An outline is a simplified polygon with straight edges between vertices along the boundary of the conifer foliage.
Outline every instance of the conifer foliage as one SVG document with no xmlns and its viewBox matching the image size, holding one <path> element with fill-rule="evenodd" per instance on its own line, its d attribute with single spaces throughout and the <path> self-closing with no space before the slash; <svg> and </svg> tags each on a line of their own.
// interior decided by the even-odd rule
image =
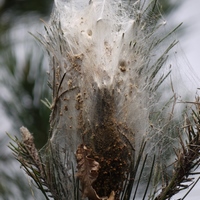
<svg viewBox="0 0 200 200">
<path fill-rule="evenodd" d="M 49 85 L 52 90 L 53 102 L 44 102 L 51 109 L 50 124 L 50 133 L 48 141 L 44 148 L 39 151 L 35 147 L 32 136 L 27 128 L 21 127 L 22 141 L 12 137 L 13 142 L 10 147 L 28 175 L 33 179 L 46 198 L 77 200 L 86 198 L 90 200 L 110 200 L 149 199 L 161 200 L 168 199 L 181 190 L 195 184 L 189 176 L 199 164 L 200 141 L 199 136 L 199 99 L 192 103 L 197 106 L 190 117 L 186 117 L 185 127 L 181 129 L 181 120 L 176 124 L 173 111 L 177 100 L 175 93 L 171 88 L 171 99 L 162 100 L 166 93 L 162 91 L 163 85 L 169 78 L 171 70 L 166 67 L 169 60 L 170 50 L 177 44 L 176 40 L 169 41 L 170 36 L 177 28 L 166 34 L 163 34 L 163 27 L 166 22 L 162 20 L 157 1 L 134 1 L 102 0 L 85 1 L 79 0 L 67 1 L 55 0 L 55 7 L 49 23 L 45 23 L 46 36 L 35 36 L 43 45 L 48 53 L 50 65 L 49 74 Z M 176 160 L 172 165 L 173 170 L 168 167 L 168 159 L 174 154 Z M 180 142 L 180 147 L 175 147 L 175 140 Z M 183 183 L 191 182 L 187 185 Z"/>
</svg>

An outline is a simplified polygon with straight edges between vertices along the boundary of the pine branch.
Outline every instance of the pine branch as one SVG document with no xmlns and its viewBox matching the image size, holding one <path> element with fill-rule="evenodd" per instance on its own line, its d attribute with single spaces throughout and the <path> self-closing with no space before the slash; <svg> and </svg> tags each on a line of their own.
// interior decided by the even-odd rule
<svg viewBox="0 0 200 200">
<path fill-rule="evenodd" d="M 33 137 L 30 133 L 25 127 L 21 127 L 22 141 L 18 141 L 20 140 L 16 137 L 14 138 L 8 134 L 8 135 L 12 140 L 15 143 L 10 143 L 9 147 L 12 151 L 15 157 L 21 164 L 24 170 L 35 182 L 37 186 L 41 191 L 43 193 L 47 200 L 49 200 L 47 193 L 49 193 L 48 184 L 46 181 L 46 175 L 44 167 L 44 165 L 41 160 L 39 153 L 35 146 Z"/>
<path fill-rule="evenodd" d="M 180 144 L 181 148 L 175 150 L 176 157 L 176 161 L 174 165 L 174 171 L 170 182 L 165 185 L 162 189 L 162 191 L 159 195 L 159 196 L 154 199 L 157 200 L 162 200 L 170 198 L 177 193 L 182 190 L 192 186 L 192 185 L 197 183 L 193 182 L 192 174 L 193 175 L 193 171 L 195 170 L 199 167 L 200 163 L 200 110 L 199 101 L 193 103 L 197 105 L 196 110 L 192 110 L 193 114 L 191 121 L 187 116 L 185 120 L 185 128 L 180 130 L 181 132 L 186 131 L 187 139 L 185 143 L 183 140 L 184 134 L 183 134 L 179 136 Z M 200 172 L 198 172 L 194 174 L 200 174 Z"/>
<path fill-rule="evenodd" d="M 169 52 L 178 42 L 173 41 L 163 48 L 163 42 L 174 32 L 176 28 L 164 36 L 158 37 L 159 31 L 163 24 L 158 24 L 157 13 L 157 1 L 153 0 L 144 8 L 140 1 L 136 1 L 131 9 L 129 4 L 124 2 L 108 1 L 99 2 L 94 0 L 85 5 L 85 1 L 80 1 L 78 5 L 71 1 L 65 5 L 63 1 L 56 1 L 55 10 L 52 14 L 50 22 L 45 24 L 46 36 L 35 37 L 45 46 L 50 58 L 50 65 L 49 82 L 52 89 L 53 103 L 44 102 L 52 111 L 50 119 L 51 133 L 46 145 L 39 153 L 35 147 L 33 138 L 27 129 L 21 127 L 22 137 L 22 142 L 16 138 L 12 139 L 16 146 L 11 143 L 10 147 L 28 175 L 34 180 L 37 186 L 43 193 L 47 199 L 51 196 L 56 200 L 78 200 L 82 197 L 91 200 L 122 200 L 137 199 L 142 187 L 143 193 L 141 199 L 147 199 L 161 200 L 170 198 L 181 190 L 188 187 L 184 182 L 191 182 L 190 176 L 195 168 L 199 166 L 200 134 L 199 127 L 200 119 L 198 110 L 193 112 L 193 125 L 188 117 L 186 121 L 187 137 L 187 143 L 183 142 L 183 134 L 179 136 L 181 148 L 175 151 L 177 158 L 171 178 L 164 167 L 167 159 L 165 154 L 169 154 L 162 145 L 172 146 L 169 137 L 176 137 L 176 131 L 173 130 L 175 122 L 173 114 L 177 98 L 173 89 L 172 98 L 167 99 L 164 103 L 159 102 L 161 98 L 157 92 L 172 70 L 168 70 L 166 74 L 161 72 L 166 62 L 169 58 Z M 158 190 L 162 173 L 162 189 Z M 169 115 L 170 106 L 172 111 Z"/>
</svg>

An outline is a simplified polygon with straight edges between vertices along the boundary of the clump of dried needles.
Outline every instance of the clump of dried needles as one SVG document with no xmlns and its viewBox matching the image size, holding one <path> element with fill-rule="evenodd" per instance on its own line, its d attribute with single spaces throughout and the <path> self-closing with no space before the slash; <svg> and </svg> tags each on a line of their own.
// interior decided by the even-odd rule
<svg viewBox="0 0 200 200">
<path fill-rule="evenodd" d="M 170 50 L 177 44 L 176 40 L 168 42 L 169 37 L 178 27 L 165 35 L 160 28 L 164 26 L 157 1 L 115 1 L 100 0 L 86 1 L 77 0 L 67 1 L 55 0 L 55 9 L 51 16 L 50 22 L 45 24 L 46 36 L 35 37 L 45 48 L 50 58 L 49 85 L 52 90 L 53 102 L 43 102 L 51 109 L 50 124 L 50 135 L 47 144 L 40 150 L 35 148 L 33 135 L 25 128 L 21 127 L 22 140 L 11 137 L 12 141 L 9 146 L 27 174 L 31 177 L 47 199 L 64 200 L 77 200 L 81 199 L 96 200 L 118 200 L 141 199 L 158 200 L 169 199 L 181 190 L 192 187 L 195 183 L 192 177 L 194 171 L 200 164 L 200 104 L 199 100 L 193 103 L 196 107 L 192 112 L 192 116 L 187 117 L 183 128 L 180 121 L 176 123 L 173 113 L 177 99 L 172 85 L 172 89 L 171 97 L 164 102 L 165 93 L 162 84 L 168 79 L 171 72 L 171 64 L 169 60 Z M 168 162 L 173 155 L 177 160 L 170 166 Z M 179 148 L 176 144 L 176 140 L 181 144 Z M 170 79 L 171 86 L 174 81 Z"/>
</svg>

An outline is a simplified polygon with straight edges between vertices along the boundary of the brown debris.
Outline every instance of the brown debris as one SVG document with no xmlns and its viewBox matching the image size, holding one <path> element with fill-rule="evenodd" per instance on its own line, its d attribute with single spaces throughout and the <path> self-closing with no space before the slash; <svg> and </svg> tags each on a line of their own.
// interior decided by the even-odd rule
<svg viewBox="0 0 200 200">
<path fill-rule="evenodd" d="M 100 167 L 98 162 L 97 162 L 93 159 L 89 157 L 91 154 L 91 149 L 89 149 L 85 146 L 84 145 L 80 145 L 77 150 L 76 155 L 78 165 L 77 166 L 78 170 L 77 177 L 80 179 L 82 187 L 84 197 L 87 197 L 92 200 L 100 200 L 101 198 L 97 195 L 95 190 L 93 189 L 92 184 L 96 179 L 98 176 L 99 167 Z"/>
</svg>

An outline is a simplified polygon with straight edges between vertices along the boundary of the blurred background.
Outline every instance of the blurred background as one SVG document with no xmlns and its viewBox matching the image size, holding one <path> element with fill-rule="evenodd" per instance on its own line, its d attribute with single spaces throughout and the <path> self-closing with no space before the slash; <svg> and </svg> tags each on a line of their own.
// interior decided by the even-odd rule
<svg viewBox="0 0 200 200">
<path fill-rule="evenodd" d="M 0 0 L 0 117 L 1 121 L 0 132 L 0 200 L 15 200 L 44 199 L 39 191 L 31 191 L 30 186 L 32 184 L 28 178 L 24 174 L 18 162 L 14 160 L 12 154 L 7 146 L 10 140 L 6 134 L 6 132 L 20 137 L 19 129 L 22 125 L 29 128 L 32 133 L 34 133 L 35 143 L 38 149 L 44 145 L 47 139 L 49 127 L 48 123 L 50 112 L 48 108 L 41 103 L 41 99 L 48 98 L 50 101 L 50 92 L 47 86 L 47 77 L 46 72 L 48 68 L 47 56 L 44 56 L 44 50 L 28 32 L 36 34 L 38 32 L 43 33 L 43 25 L 40 19 L 48 21 L 53 5 L 53 0 Z M 31 194 L 34 192 L 35 197 Z"/>
<path fill-rule="evenodd" d="M 53 0 L 0 0 L 0 117 L 1 121 L 0 132 L 0 200 L 19 200 L 44 199 L 38 190 L 32 191 L 29 186 L 33 184 L 23 172 L 20 168 L 19 162 L 15 161 L 8 147 L 9 139 L 5 132 L 20 137 L 19 129 L 22 125 L 28 128 L 34 135 L 36 145 L 39 150 L 45 143 L 48 136 L 50 111 L 46 106 L 41 103 L 41 100 L 46 98 L 51 100 L 50 90 L 47 85 L 47 77 L 46 72 L 48 69 L 48 59 L 43 48 L 29 33 L 37 34 L 37 32 L 44 33 L 43 24 L 40 20 L 48 21 L 53 5 Z M 200 14 L 199 10 L 200 4 L 199 0 L 195 0 L 189 1 L 185 0 L 179 1 L 159 0 L 162 7 L 163 16 L 173 28 L 182 22 L 185 22 L 178 32 L 178 37 L 180 41 L 181 58 L 188 67 L 189 71 L 198 78 L 198 72 L 200 78 L 199 54 L 200 56 L 200 24 L 199 22 Z M 188 199 L 193 200 L 198 200 L 197 188 L 191 193 Z M 197 86 L 192 85 L 194 92 L 194 97 Z"/>
</svg>

